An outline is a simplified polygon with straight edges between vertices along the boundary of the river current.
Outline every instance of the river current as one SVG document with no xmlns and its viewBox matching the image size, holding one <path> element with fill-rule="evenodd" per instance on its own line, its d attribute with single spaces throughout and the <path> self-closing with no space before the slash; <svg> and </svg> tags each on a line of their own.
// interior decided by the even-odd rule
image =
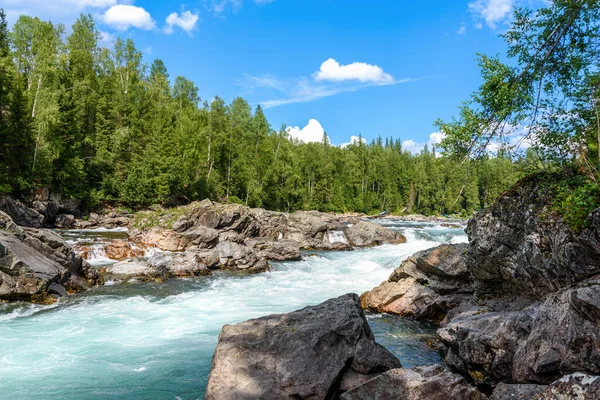
<svg viewBox="0 0 600 400">
<path fill-rule="evenodd" d="M 409 242 L 401 245 L 390 245 L 352 251 L 306 254 L 302 261 L 273 263 L 271 272 L 248 276 L 220 272 L 210 277 L 170 280 L 165 283 L 137 283 L 99 287 L 49 306 L 25 304 L 0 304 L 0 399 L 202 399 L 211 365 L 211 359 L 221 327 L 226 324 L 275 313 L 288 312 L 351 292 L 360 294 L 384 281 L 402 260 L 416 252 L 444 243 L 466 242 L 467 238 L 462 228 L 429 223 L 413 223 L 392 219 L 381 219 L 376 222 L 404 233 Z M 442 362 L 438 352 L 427 344 L 437 328 L 433 325 L 387 315 L 367 315 L 377 341 L 394 353 L 406 368 Z M 123 232 L 97 231 L 62 231 L 67 240 L 98 242 L 122 236 Z M 102 265 L 108 261 L 96 253 L 95 265 Z"/>
</svg>

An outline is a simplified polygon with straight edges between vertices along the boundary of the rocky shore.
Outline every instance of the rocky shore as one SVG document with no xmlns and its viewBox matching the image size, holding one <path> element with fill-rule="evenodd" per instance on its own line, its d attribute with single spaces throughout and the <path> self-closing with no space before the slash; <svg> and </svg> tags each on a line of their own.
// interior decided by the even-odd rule
<svg viewBox="0 0 600 400">
<path fill-rule="evenodd" d="M 406 370 L 391 366 L 385 371 L 369 380 L 357 382 L 354 388 L 342 387 L 336 379 L 336 395 L 326 390 L 297 398 L 384 399 L 591 399 L 600 398 L 600 208 L 591 212 L 582 232 L 573 231 L 552 209 L 550 201 L 540 195 L 535 179 L 527 179 L 504 195 L 491 207 L 475 215 L 468 223 L 469 244 L 445 245 L 418 253 L 404 261 L 385 282 L 360 297 L 360 306 L 373 312 L 384 312 L 412 318 L 438 321 L 440 325 L 437 335 L 443 346 L 443 354 L 446 365 Z M 252 358 L 251 370 L 271 371 L 272 364 L 263 362 L 260 353 L 268 348 L 272 358 L 285 343 L 277 336 L 253 333 L 250 328 L 259 323 L 250 321 L 223 330 L 214 358 L 208 392 L 211 399 L 248 398 L 243 392 L 231 397 L 219 395 L 227 384 L 220 383 L 220 391 L 213 390 L 217 378 L 226 364 L 230 379 L 234 380 L 240 364 Z M 336 312 L 348 316 L 344 326 L 351 323 L 353 313 L 337 305 L 341 298 L 315 307 L 311 312 L 321 311 L 323 316 Z M 253 344 L 240 359 L 222 350 L 241 338 L 251 339 Z M 310 360 L 299 360 L 300 369 L 287 369 L 286 382 L 302 381 L 309 373 Z M 289 325 L 285 316 L 265 317 L 271 331 Z M 297 347 L 311 349 L 316 336 L 295 337 Z M 272 381 L 259 376 L 252 381 L 255 388 L 268 388 Z M 337 336 L 337 327 L 327 324 L 320 329 Z M 354 343 L 356 352 L 364 346 L 338 335 L 339 341 Z M 281 354 L 275 361 L 287 360 L 287 354 Z M 343 360 L 338 366 L 344 372 Z M 333 346 L 327 353 L 335 353 Z"/>
</svg>

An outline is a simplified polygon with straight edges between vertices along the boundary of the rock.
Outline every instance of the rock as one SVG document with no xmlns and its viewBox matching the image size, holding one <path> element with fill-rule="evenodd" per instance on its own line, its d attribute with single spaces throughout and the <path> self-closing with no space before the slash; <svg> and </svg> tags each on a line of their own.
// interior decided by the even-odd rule
<svg viewBox="0 0 600 400">
<path fill-rule="evenodd" d="M 390 229 L 374 223 L 362 221 L 346 229 L 346 237 L 351 244 L 358 247 L 367 247 L 384 244 L 397 244 L 406 243 L 406 238 L 401 234 Z"/>
<path fill-rule="evenodd" d="M 304 211 L 298 211 L 289 215 L 287 234 L 287 238 L 293 240 L 300 242 L 307 238 L 310 238 L 322 240 L 324 234 L 328 228 L 327 223 L 321 218 L 313 213 Z"/>
<path fill-rule="evenodd" d="M 419 367 L 412 369 L 392 369 L 370 380 L 365 383 L 346 392 L 340 396 L 340 400 L 385 400 L 392 399 L 415 400 L 483 400 L 487 397 L 467 383 L 464 378 L 451 372 L 439 365 L 425 367 Z"/>
<path fill-rule="evenodd" d="M 153 265 L 143 260 L 137 259 L 126 259 L 128 260 L 120 261 L 105 268 L 106 273 L 113 275 L 119 275 L 126 276 L 126 278 L 137 277 L 145 278 L 151 280 L 165 275 L 165 271 L 163 267 Z"/>
<path fill-rule="evenodd" d="M 368 379 L 388 370 L 400 367 L 400 362 L 390 353 L 374 341 L 373 335 L 361 309 L 357 295 L 349 294 L 323 303 L 286 314 L 272 315 L 232 325 L 224 325 L 214 355 L 205 398 L 209 400 L 230 399 L 281 399 L 285 398 L 310 399 L 334 398 L 339 395 L 349 378 L 355 383 L 358 376 Z"/>
<path fill-rule="evenodd" d="M 282 261 L 291 260 L 301 260 L 300 245 L 298 242 L 291 240 L 282 240 L 277 242 L 273 241 L 257 239 L 250 239 L 245 241 L 246 245 L 258 252 L 258 256 L 270 260 Z"/>
<path fill-rule="evenodd" d="M 158 253 L 154 255 L 148 260 L 148 264 L 160 270 L 165 270 L 167 275 L 178 277 L 203 276 L 212 275 L 208 268 L 219 262 L 218 253 L 214 250 L 202 253 L 189 250 L 182 254 L 164 253 Z M 212 255 L 205 253 L 212 253 Z"/>
<path fill-rule="evenodd" d="M 495 388 L 489 400 L 530 400 L 537 394 L 542 392 L 546 387 L 541 385 L 531 384 L 513 384 L 499 383 Z"/>
<path fill-rule="evenodd" d="M 62 295 L 67 294 L 67 289 L 74 292 L 81 291 L 85 287 L 99 283 L 97 272 L 93 269 L 79 256 L 72 252 L 71 248 L 59 237 L 54 233 L 47 230 L 25 229 L 18 227 L 7 214 L 0 212 L 0 300 L 13 301 L 18 300 L 42 302 L 52 301 L 51 293 Z"/>
<path fill-rule="evenodd" d="M 157 226 L 155 226 L 141 232 L 132 232 L 130 238 L 136 242 L 139 242 L 145 245 L 156 247 L 162 250 L 178 252 L 184 251 L 188 246 L 190 242 L 190 239 L 185 237 L 179 233 L 169 229 L 165 229 Z"/>
<path fill-rule="evenodd" d="M 482 308 L 476 309 L 456 315 L 445 327 L 438 330 L 438 337 L 446 347 L 445 354 L 445 360 L 448 366 L 466 376 L 470 376 L 476 383 L 493 386 L 497 382 L 504 380 L 511 380 L 513 371 L 513 361 L 519 345 L 526 339 L 532 330 L 532 325 L 536 310 L 532 308 L 521 311 L 503 312 L 488 311 Z"/>
<path fill-rule="evenodd" d="M 140 249 L 134 248 L 132 246 L 129 242 L 122 240 L 114 240 L 105 247 L 105 253 L 108 258 L 116 260 L 123 260 L 128 258 L 139 257 L 144 256 L 144 251 Z"/>
<path fill-rule="evenodd" d="M 593 211 L 588 218 L 592 224 L 588 230 L 579 235 L 572 231 L 561 218 L 552 211 L 548 196 L 543 195 L 536 175 L 521 181 L 511 190 L 503 195 L 489 208 L 478 213 L 469 221 L 467 229 L 470 244 L 467 259 L 467 265 L 478 284 L 478 292 L 484 294 L 527 293 L 539 298 L 572 285 L 596 273 L 600 273 L 600 246 L 597 239 L 600 228 L 600 208 Z M 599 225 L 592 225 L 595 220 Z"/>
<path fill-rule="evenodd" d="M 518 382 L 535 382 L 548 384 L 561 376 L 578 371 L 600 375 L 600 277 L 593 279 L 582 282 L 578 288 L 568 290 L 552 295 L 541 305 L 531 326 L 531 333 L 521 344 L 515 356 L 512 379 Z"/>
<path fill-rule="evenodd" d="M 0 197 L 0 212 L 6 213 L 17 225 L 26 227 L 39 228 L 43 225 L 44 220 L 44 216 L 34 209 L 27 206 L 18 200 L 15 200 L 9 197 L 3 196 L 5 197 Z"/>
<path fill-rule="evenodd" d="M 387 281 L 361 296 L 361 300 L 363 307 L 375 312 L 384 312 L 421 319 L 442 320 L 450 310 L 460 308 L 470 303 L 471 283 L 464 259 L 467 247 L 463 244 L 443 245 L 417 253 L 403 262 L 391 275 Z"/>
<path fill-rule="evenodd" d="M 250 248 L 243 244 L 227 241 L 221 242 L 216 246 L 220 258 L 219 265 L 222 268 L 246 271 L 252 273 L 263 272 L 269 269 L 269 265 L 265 259 L 261 258 Z"/>
<path fill-rule="evenodd" d="M 576 373 L 565 376 L 553 383 L 542 392 L 534 395 L 531 399 L 535 400 L 587 400 L 600 399 L 600 376 L 591 375 L 580 373 Z"/>
<path fill-rule="evenodd" d="M 198 226 L 189 229 L 182 233 L 181 234 L 185 239 L 188 243 L 187 246 L 191 245 L 203 247 L 213 247 L 217 244 L 219 237 L 219 233 L 217 230 L 203 226 Z"/>
<path fill-rule="evenodd" d="M 75 219 L 74 215 L 68 214 L 57 214 L 55 218 L 55 223 L 56 227 L 61 228 L 73 228 L 75 225 Z"/>
</svg>

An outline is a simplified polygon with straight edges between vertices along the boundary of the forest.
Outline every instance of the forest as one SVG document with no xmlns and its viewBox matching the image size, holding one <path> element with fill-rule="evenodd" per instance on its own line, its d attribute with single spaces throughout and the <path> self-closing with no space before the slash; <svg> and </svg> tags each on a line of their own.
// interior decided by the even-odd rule
<svg viewBox="0 0 600 400">
<path fill-rule="evenodd" d="M 285 126 L 273 130 L 260 106 L 253 107 L 242 98 L 235 98 L 228 104 L 219 97 L 203 101 L 194 82 L 178 75 L 173 79 L 160 59 L 145 65 L 142 53 L 131 40 L 116 39 L 112 48 L 101 47 L 99 32 L 91 15 L 81 15 L 70 29 L 29 16 L 21 16 L 10 31 L 3 10 L 0 17 L 0 194 L 24 198 L 43 186 L 64 196 L 80 199 L 88 209 L 106 204 L 140 208 L 154 204 L 175 205 L 205 198 L 276 210 L 314 209 L 339 212 L 352 211 L 468 215 L 488 205 L 523 174 L 524 158 L 504 157 L 502 152 L 464 159 L 442 156 L 437 148 L 426 149 L 415 155 L 402 148 L 401 139 L 389 134 L 367 143 L 361 140 L 343 147 L 332 145 L 325 134 L 321 143 L 303 143 L 288 136 Z"/>
</svg>

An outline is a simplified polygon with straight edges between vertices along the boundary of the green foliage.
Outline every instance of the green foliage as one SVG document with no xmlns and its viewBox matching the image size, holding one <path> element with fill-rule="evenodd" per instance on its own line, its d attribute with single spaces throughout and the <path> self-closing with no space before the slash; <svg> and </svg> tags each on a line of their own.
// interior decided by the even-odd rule
<svg viewBox="0 0 600 400">
<path fill-rule="evenodd" d="M 142 55 L 131 39 L 117 39 L 112 49 L 100 48 L 98 31 L 91 15 L 81 15 L 67 35 L 64 27 L 25 16 L 18 19 L 10 35 L 5 23 L 0 23 L 0 153 L 3 162 L 0 169 L 0 193 L 26 194 L 37 188 L 50 186 L 52 191 L 82 199 L 89 206 L 100 206 L 105 203 L 141 208 L 155 204 L 176 205 L 204 198 L 277 210 L 316 209 L 335 212 L 356 211 L 371 213 L 386 210 L 397 213 L 460 214 L 468 215 L 488 204 L 519 177 L 519 165 L 501 157 L 462 161 L 447 158 L 426 149 L 417 156 L 403 150 L 399 139 L 380 137 L 367 144 L 362 139 L 343 148 L 331 145 L 326 134 L 321 143 L 303 143 L 291 140 L 284 127 L 273 131 L 260 105 L 253 110 L 246 100 L 237 97 L 229 103 L 218 97 L 202 103 L 195 84 L 180 75 L 171 82 L 167 67 L 162 60 L 154 60 L 149 66 L 142 64 Z M 492 82 L 489 91 L 502 86 L 502 81 L 515 73 L 492 59 L 482 59 L 490 74 L 501 70 L 503 78 Z M 519 86 L 506 91 L 505 99 L 481 98 L 497 109 L 507 108 L 511 97 Z M 135 224 L 153 223 L 157 220 L 172 222 L 177 214 L 164 215 L 157 210 Z"/>
</svg>

